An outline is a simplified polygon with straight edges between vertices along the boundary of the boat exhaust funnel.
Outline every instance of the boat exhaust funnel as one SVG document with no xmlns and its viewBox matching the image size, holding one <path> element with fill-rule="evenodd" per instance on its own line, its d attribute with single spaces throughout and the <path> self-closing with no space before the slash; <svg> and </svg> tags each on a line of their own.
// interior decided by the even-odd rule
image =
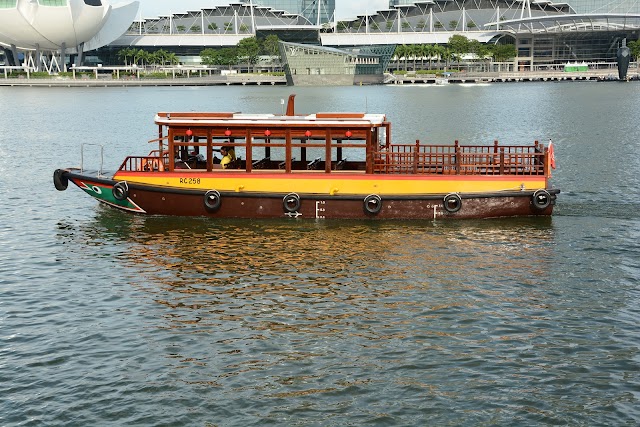
<svg viewBox="0 0 640 427">
<path fill-rule="evenodd" d="M 287 105 L 286 114 L 286 116 L 294 116 L 295 114 L 295 106 L 294 99 L 296 95 L 295 94 L 291 94 L 289 97 Z"/>
</svg>

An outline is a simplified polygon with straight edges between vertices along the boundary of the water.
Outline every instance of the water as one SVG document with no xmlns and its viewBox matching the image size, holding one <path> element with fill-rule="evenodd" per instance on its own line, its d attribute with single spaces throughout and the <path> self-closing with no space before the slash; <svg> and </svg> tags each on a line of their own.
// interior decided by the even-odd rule
<svg viewBox="0 0 640 427">
<path fill-rule="evenodd" d="M 60 194 L 50 181 L 53 169 L 80 164 L 80 142 L 105 144 L 105 168 L 114 170 L 126 155 L 145 155 L 156 130 L 152 122 L 154 112 L 186 110 L 278 112 L 291 87 L 0 89 L 0 330 L 0 426 L 167 425 L 227 426 L 600 425 L 636 425 L 640 423 L 640 291 L 639 112 L 640 85 L 604 83 L 522 83 L 484 86 L 297 88 L 297 111 L 354 111 L 387 112 L 396 141 L 527 143 L 553 139 L 558 163 L 552 182 L 562 190 L 553 218 L 446 222 L 252 221 L 132 216 L 103 207 L 74 187 Z M 96 161 L 95 152 L 84 161 Z"/>
</svg>

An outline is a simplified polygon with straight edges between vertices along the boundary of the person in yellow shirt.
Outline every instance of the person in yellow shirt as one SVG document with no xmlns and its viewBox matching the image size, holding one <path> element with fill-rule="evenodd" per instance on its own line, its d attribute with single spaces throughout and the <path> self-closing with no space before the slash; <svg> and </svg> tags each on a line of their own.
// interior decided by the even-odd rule
<svg viewBox="0 0 640 427">
<path fill-rule="evenodd" d="M 223 157 L 222 158 L 220 164 L 223 169 L 225 169 L 229 167 L 230 163 L 234 162 L 236 160 L 235 151 L 233 147 L 230 147 L 224 146 L 220 148 L 220 152 Z"/>
</svg>

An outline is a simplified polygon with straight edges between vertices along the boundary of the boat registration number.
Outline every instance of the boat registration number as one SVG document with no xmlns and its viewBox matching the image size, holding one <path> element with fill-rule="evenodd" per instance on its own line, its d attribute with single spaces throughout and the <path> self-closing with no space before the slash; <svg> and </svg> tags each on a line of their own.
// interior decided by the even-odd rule
<svg viewBox="0 0 640 427">
<path fill-rule="evenodd" d="M 196 185 L 201 183 L 201 178 L 180 178 L 179 182 L 181 183 L 179 184 Z"/>
</svg>

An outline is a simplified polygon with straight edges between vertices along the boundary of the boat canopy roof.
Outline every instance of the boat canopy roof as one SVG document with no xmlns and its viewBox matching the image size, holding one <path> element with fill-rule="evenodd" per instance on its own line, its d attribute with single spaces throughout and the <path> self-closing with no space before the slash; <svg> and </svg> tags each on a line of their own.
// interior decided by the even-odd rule
<svg viewBox="0 0 640 427">
<path fill-rule="evenodd" d="M 266 126 L 273 127 L 309 126 L 318 127 L 376 127 L 383 126 L 387 117 L 383 114 L 348 112 L 317 113 L 305 115 L 244 114 L 237 112 L 159 112 L 155 118 L 155 124 L 173 127 L 181 127 L 190 126 L 205 127 L 209 126 L 214 127 L 225 126 L 262 127 Z"/>
</svg>

